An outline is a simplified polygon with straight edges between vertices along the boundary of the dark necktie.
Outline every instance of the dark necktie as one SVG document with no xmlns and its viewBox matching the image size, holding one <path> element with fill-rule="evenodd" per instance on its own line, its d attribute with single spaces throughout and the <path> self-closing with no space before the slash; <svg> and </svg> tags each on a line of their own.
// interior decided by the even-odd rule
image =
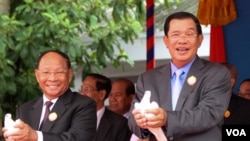
<svg viewBox="0 0 250 141">
<path fill-rule="evenodd" d="M 45 113 L 42 121 L 39 129 L 40 131 L 42 129 L 43 125 L 46 121 L 48 118 L 48 116 L 50 112 L 50 106 L 54 103 L 50 101 L 47 101 L 45 104 L 46 108 L 45 106 Z"/>
<path fill-rule="evenodd" d="M 177 103 L 180 93 L 182 86 L 181 80 L 181 76 L 184 72 L 181 70 L 176 70 L 175 73 L 175 80 L 172 87 L 172 106 L 173 110 L 175 110 Z"/>
</svg>

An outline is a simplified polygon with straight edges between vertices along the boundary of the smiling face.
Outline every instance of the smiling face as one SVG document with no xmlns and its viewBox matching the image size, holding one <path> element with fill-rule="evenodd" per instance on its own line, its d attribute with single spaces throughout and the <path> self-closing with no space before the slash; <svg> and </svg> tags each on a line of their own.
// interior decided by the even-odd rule
<svg viewBox="0 0 250 141">
<path fill-rule="evenodd" d="M 64 94 L 67 89 L 68 89 L 73 76 L 73 70 L 68 68 L 65 58 L 64 58 L 60 55 L 54 52 L 50 52 L 46 54 L 41 58 L 38 68 L 35 71 L 35 75 L 38 83 L 44 94 L 50 100 L 58 97 Z"/>
<path fill-rule="evenodd" d="M 169 29 L 167 34 L 163 39 L 166 46 L 169 50 L 170 54 L 172 58 L 173 64 L 179 68 L 184 66 L 190 62 L 196 56 L 198 48 L 199 48 L 202 42 L 203 38 L 202 34 L 198 34 L 197 31 L 195 22 L 190 18 L 186 18 L 182 19 L 172 19 L 169 24 Z"/>
</svg>

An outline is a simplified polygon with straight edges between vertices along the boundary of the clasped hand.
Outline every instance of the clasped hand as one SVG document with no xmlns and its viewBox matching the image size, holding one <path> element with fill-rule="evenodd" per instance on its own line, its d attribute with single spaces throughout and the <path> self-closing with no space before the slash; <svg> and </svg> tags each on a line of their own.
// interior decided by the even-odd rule
<svg viewBox="0 0 250 141">
<path fill-rule="evenodd" d="M 35 130 L 30 127 L 30 126 L 19 119 L 14 123 L 13 128 L 9 129 L 5 127 L 2 128 L 3 135 L 5 139 L 5 141 L 36 141 L 37 139 L 37 134 Z"/>
<path fill-rule="evenodd" d="M 156 128 L 161 127 L 166 125 L 166 113 L 161 107 L 157 108 L 147 109 L 143 111 L 135 108 L 132 112 L 132 113 L 134 116 L 134 118 L 138 126 L 145 129 L 150 128 Z"/>
</svg>

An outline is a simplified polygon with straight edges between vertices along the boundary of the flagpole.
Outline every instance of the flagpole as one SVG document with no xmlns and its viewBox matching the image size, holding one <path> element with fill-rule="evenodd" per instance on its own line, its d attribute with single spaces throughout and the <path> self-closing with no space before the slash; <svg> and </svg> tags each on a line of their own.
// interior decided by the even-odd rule
<svg viewBox="0 0 250 141">
<path fill-rule="evenodd" d="M 146 1 L 147 13 L 147 20 L 146 24 L 147 30 L 147 59 L 146 70 L 149 70 L 155 67 L 155 63 L 154 50 L 155 45 L 154 44 L 154 0 L 148 0 Z"/>
</svg>

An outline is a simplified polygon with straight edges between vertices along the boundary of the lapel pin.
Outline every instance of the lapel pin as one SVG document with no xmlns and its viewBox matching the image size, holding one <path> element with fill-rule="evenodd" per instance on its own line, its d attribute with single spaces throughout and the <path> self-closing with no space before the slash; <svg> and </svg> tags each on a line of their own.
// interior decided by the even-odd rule
<svg viewBox="0 0 250 141">
<path fill-rule="evenodd" d="M 53 112 L 49 114 L 49 120 L 51 121 L 55 121 L 57 118 L 58 117 L 56 113 L 54 112 Z"/>
<path fill-rule="evenodd" d="M 187 83 L 192 86 L 196 83 L 197 79 L 196 77 L 192 75 L 193 76 L 191 76 L 187 79 Z"/>
<path fill-rule="evenodd" d="M 230 115 L 231 114 L 229 110 L 227 110 L 224 115 L 225 118 L 228 118 Z"/>
</svg>

